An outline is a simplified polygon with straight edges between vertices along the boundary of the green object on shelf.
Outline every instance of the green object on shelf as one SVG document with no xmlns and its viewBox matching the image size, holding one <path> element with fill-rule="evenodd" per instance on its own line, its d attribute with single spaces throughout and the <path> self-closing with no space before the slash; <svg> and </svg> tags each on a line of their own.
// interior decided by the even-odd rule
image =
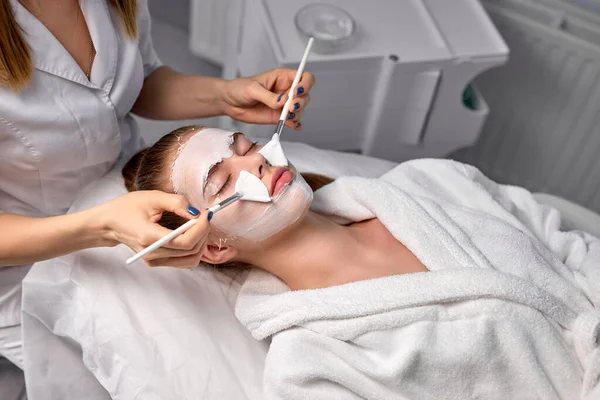
<svg viewBox="0 0 600 400">
<path fill-rule="evenodd" d="M 469 84 L 465 89 L 462 96 L 462 100 L 464 105 L 468 108 L 472 110 L 476 110 L 476 93 L 472 86 L 472 84 Z"/>
</svg>

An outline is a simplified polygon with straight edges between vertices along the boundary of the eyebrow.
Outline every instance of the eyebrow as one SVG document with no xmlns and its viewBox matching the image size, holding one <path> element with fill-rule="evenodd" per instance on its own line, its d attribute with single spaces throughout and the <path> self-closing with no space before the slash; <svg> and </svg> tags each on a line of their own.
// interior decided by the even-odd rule
<svg viewBox="0 0 600 400">
<path fill-rule="evenodd" d="M 220 167 L 222 160 L 221 161 L 215 164 L 210 168 L 205 181 L 202 188 L 202 193 L 203 197 L 205 197 L 205 193 L 206 187 L 212 175 L 217 172 Z M 237 142 L 238 137 L 243 134 L 240 132 L 236 132 L 234 133 L 233 134 L 233 143 L 230 145 L 235 149 Z"/>
<path fill-rule="evenodd" d="M 239 136 L 243 136 L 243 133 L 241 132 L 234 132 L 233 135 L 233 142 L 231 146 L 235 151 L 238 142 L 238 138 Z"/>
</svg>

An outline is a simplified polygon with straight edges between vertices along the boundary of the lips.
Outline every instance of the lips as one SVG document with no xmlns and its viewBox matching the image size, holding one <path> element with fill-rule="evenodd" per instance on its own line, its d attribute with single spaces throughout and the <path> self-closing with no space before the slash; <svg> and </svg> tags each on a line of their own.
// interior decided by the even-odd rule
<svg viewBox="0 0 600 400">
<path fill-rule="evenodd" d="M 294 178 L 293 172 L 289 169 L 285 167 L 278 167 L 274 172 L 272 177 L 271 186 L 271 196 L 273 197 L 279 194 L 285 186 L 291 182 Z"/>
</svg>

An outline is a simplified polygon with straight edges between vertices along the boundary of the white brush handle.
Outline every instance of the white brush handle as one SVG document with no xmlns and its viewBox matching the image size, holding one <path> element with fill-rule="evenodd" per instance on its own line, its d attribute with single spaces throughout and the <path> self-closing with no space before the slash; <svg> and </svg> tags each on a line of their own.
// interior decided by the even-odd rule
<svg viewBox="0 0 600 400">
<path fill-rule="evenodd" d="M 294 98 L 293 94 L 296 87 L 300 79 L 305 67 L 314 39 L 311 37 L 309 40 L 303 56 L 296 74 L 289 92 L 288 95 L 288 99 L 285 104 L 280 117 L 280 121 L 285 121 L 287 117 L 289 111 L 289 107 Z"/>
<path fill-rule="evenodd" d="M 163 237 L 144 249 L 133 256 L 126 260 L 126 264 L 128 265 L 138 260 L 148 254 L 156 250 L 179 235 L 183 233 L 193 226 L 197 221 L 197 219 L 191 219 L 181 226 Z"/>
<path fill-rule="evenodd" d="M 236 193 L 217 204 L 209 208 L 208 207 L 208 211 L 213 212 L 213 214 L 217 212 L 231 204 L 232 204 L 238 200 L 242 199 L 242 195 L 238 192 L 236 192 Z"/>
</svg>

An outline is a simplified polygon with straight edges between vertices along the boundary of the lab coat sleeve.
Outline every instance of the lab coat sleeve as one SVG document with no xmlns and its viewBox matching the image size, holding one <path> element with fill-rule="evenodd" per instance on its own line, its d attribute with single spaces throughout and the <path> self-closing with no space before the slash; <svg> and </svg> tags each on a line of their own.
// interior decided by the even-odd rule
<svg viewBox="0 0 600 400">
<path fill-rule="evenodd" d="M 139 13 L 137 21 L 138 22 L 139 38 L 139 49 L 142 58 L 144 71 L 144 77 L 147 77 L 156 69 L 163 65 L 156 53 L 154 49 L 151 34 L 151 20 L 148 8 L 147 0 L 141 0 L 139 3 Z"/>
</svg>

